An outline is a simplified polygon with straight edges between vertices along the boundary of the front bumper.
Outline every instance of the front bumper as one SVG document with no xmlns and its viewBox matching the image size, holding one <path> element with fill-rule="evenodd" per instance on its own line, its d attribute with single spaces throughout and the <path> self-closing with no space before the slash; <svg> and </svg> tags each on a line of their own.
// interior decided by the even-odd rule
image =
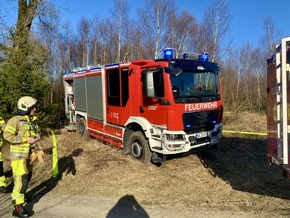
<svg viewBox="0 0 290 218">
<path fill-rule="evenodd" d="M 214 129 L 210 131 L 201 132 L 195 133 L 191 133 L 187 134 L 186 132 L 182 131 L 171 131 L 165 130 L 162 132 L 161 139 L 159 146 L 152 146 L 151 149 L 154 152 L 166 155 L 184 153 L 188 152 L 191 150 L 198 149 L 200 148 L 217 144 L 220 142 L 222 134 L 222 124 L 216 124 Z M 172 137 L 167 137 L 170 136 Z"/>
</svg>

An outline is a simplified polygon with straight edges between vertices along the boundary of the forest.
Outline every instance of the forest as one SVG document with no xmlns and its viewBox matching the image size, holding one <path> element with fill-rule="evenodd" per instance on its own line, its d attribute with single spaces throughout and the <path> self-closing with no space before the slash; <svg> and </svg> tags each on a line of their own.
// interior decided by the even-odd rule
<svg viewBox="0 0 290 218">
<path fill-rule="evenodd" d="M 64 116 L 64 104 L 63 75 L 78 67 L 99 65 L 129 61 L 139 59 L 155 59 L 165 47 L 175 47 L 179 53 L 185 51 L 199 53 L 206 51 L 210 54 L 211 61 L 219 63 L 221 70 L 220 74 L 223 90 L 223 98 L 224 110 L 236 113 L 240 111 L 266 112 L 266 76 L 267 60 L 274 52 L 275 47 L 279 42 L 281 38 L 272 18 L 267 16 L 262 24 L 264 30 L 261 34 L 261 42 L 260 47 L 255 47 L 249 43 L 239 47 L 233 44 L 230 37 L 232 14 L 227 0 L 213 0 L 204 13 L 204 19 L 197 21 L 194 14 L 180 10 L 176 0 L 143 0 L 136 12 L 137 17 L 131 18 L 128 13 L 129 5 L 127 0 L 113 0 L 113 6 L 106 16 L 100 17 L 96 14 L 81 18 L 78 22 L 76 31 L 71 23 L 61 21 L 60 15 L 69 9 L 59 7 L 53 0 L 17 0 L 17 16 L 15 23 L 7 22 L 4 13 L 0 16 L 1 31 L 0 36 L 0 101 L 0 114 L 6 118 L 12 115 L 18 98 L 23 95 L 30 95 L 40 100 L 41 106 L 41 115 L 45 125 L 60 123 Z M 0 8 L 4 12 L 2 2 Z"/>
</svg>

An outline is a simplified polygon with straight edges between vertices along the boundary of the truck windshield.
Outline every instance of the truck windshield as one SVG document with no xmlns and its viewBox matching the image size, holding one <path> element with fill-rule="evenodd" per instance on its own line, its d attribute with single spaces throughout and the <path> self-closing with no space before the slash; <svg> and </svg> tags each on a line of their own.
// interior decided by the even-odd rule
<svg viewBox="0 0 290 218">
<path fill-rule="evenodd" d="M 172 90 L 176 103 L 191 102 L 200 102 L 209 101 L 220 100 L 219 90 L 218 85 L 217 73 L 213 71 L 202 71 L 204 72 L 196 71 L 184 71 L 177 76 L 170 75 Z"/>
</svg>

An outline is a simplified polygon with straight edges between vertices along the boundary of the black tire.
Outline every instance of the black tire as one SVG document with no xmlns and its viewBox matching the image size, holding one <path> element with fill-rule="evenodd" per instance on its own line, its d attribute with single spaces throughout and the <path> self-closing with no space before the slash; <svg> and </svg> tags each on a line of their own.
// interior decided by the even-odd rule
<svg viewBox="0 0 290 218">
<path fill-rule="evenodd" d="M 123 148 L 123 152 L 125 155 L 129 154 L 129 149 L 130 151 L 129 147 L 130 139 L 131 135 L 135 132 L 131 129 L 127 129 L 125 132 L 124 137 Z"/>
<path fill-rule="evenodd" d="M 148 142 L 144 136 L 142 132 L 138 131 L 133 133 L 132 132 L 129 142 L 129 152 L 131 156 L 138 160 L 139 160 L 146 165 L 148 165 L 151 163 L 152 153 L 150 150 Z"/>
<path fill-rule="evenodd" d="M 77 132 L 79 135 L 85 137 L 83 138 L 88 138 L 87 129 L 86 123 L 86 119 L 82 117 L 78 119 L 77 120 Z"/>
</svg>

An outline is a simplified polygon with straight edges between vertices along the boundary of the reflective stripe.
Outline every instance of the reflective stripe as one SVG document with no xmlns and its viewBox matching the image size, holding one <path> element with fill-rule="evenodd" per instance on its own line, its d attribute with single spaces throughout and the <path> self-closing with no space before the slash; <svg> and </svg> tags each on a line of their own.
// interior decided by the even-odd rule
<svg viewBox="0 0 290 218">
<path fill-rule="evenodd" d="M 23 158 L 27 158 L 29 157 L 30 149 L 30 145 L 31 144 L 27 143 L 27 138 L 30 137 L 34 137 L 36 134 L 37 129 L 38 129 L 36 124 L 34 121 L 38 118 L 34 117 L 33 116 L 32 121 L 30 121 L 30 117 L 28 116 L 24 116 L 25 119 L 22 118 L 19 122 L 20 124 L 18 125 L 23 126 L 25 132 L 20 135 L 16 136 L 16 142 L 20 143 L 18 144 L 10 144 L 10 155 L 14 157 Z M 15 135 L 17 135 L 17 131 L 14 127 L 10 126 L 6 126 L 6 127 L 5 131 L 9 132 Z"/>
<path fill-rule="evenodd" d="M 17 153 L 19 154 L 13 153 L 11 153 L 11 156 L 18 158 L 23 158 L 27 159 L 29 156 L 29 154 L 21 154 Z"/>
<path fill-rule="evenodd" d="M 9 132 L 14 135 L 16 133 L 16 129 L 12 126 L 10 126 L 6 125 L 5 130 L 7 132 Z"/>
<path fill-rule="evenodd" d="M 25 144 L 17 145 L 11 144 L 10 147 L 10 154 L 15 157 L 19 157 L 28 158 L 29 156 L 30 148 L 30 144 L 26 143 Z"/>
<path fill-rule="evenodd" d="M 15 205 L 23 204 L 25 201 L 25 197 L 24 197 L 25 195 L 16 191 L 13 190 L 12 195 L 11 193 L 12 203 Z M 21 180 L 21 177 L 20 178 Z M 14 188 L 15 190 L 15 187 Z"/>
</svg>

